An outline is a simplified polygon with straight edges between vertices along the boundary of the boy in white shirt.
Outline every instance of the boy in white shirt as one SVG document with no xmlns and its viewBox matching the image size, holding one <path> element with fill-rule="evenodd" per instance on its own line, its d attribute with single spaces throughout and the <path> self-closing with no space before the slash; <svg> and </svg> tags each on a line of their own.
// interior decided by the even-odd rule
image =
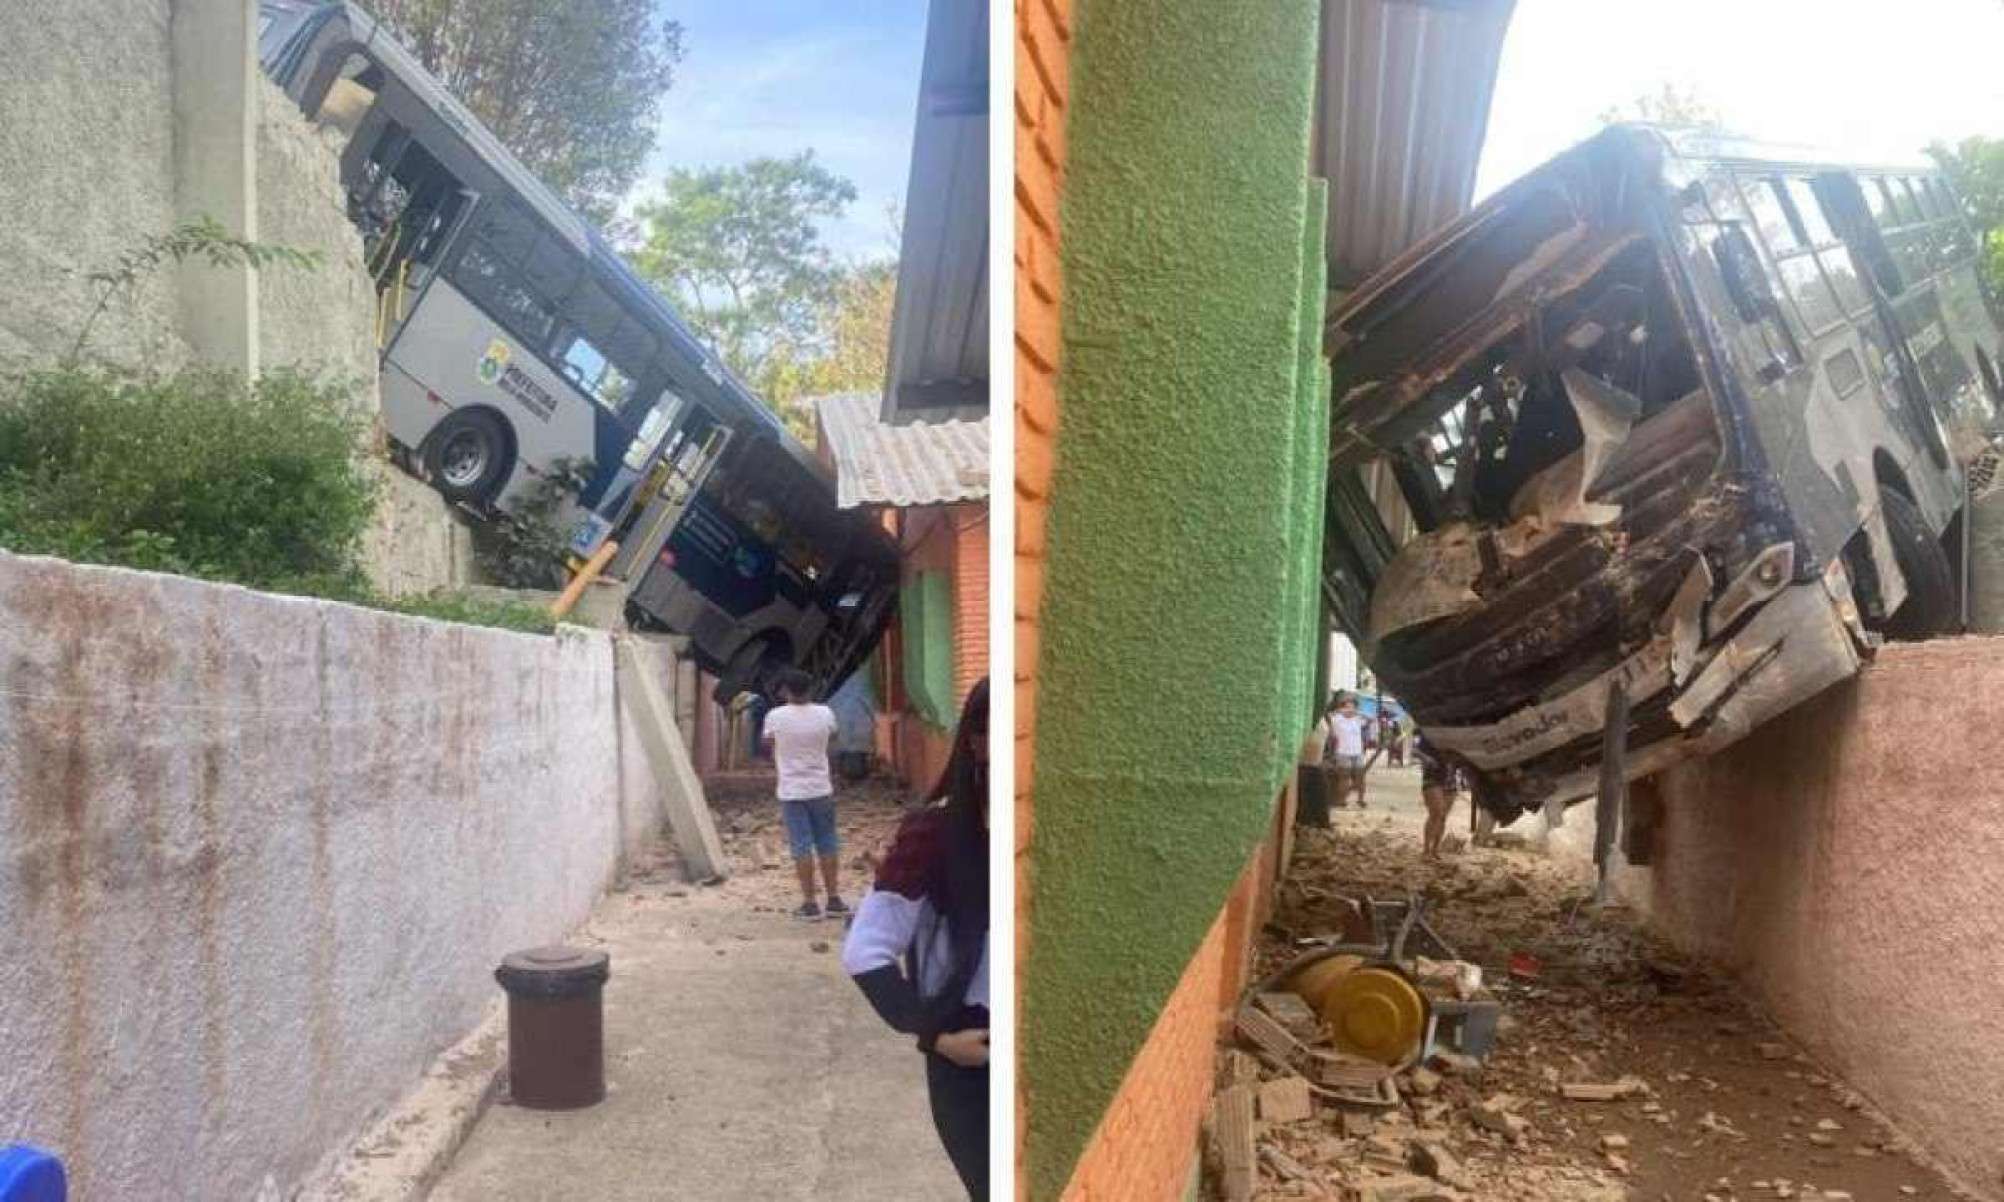
<svg viewBox="0 0 2004 1202">
<path fill-rule="evenodd" d="M 820 918 L 824 911 L 816 899 L 815 861 L 818 856 L 827 898 L 825 911 L 831 918 L 850 911 L 838 894 L 839 849 L 828 747 L 837 722 L 830 707 L 812 702 L 813 680 L 798 670 L 781 673 L 775 687 L 782 704 L 768 712 L 762 728 L 762 740 L 773 753 L 777 772 L 777 794 L 804 903 L 793 914 L 808 921 Z"/>
<path fill-rule="evenodd" d="M 1333 763 L 1331 809 L 1344 808 L 1350 790 L 1355 789 L 1358 809 L 1364 806 L 1364 720 L 1358 713 L 1354 696 L 1346 694 L 1340 699 L 1337 711 L 1330 719 L 1330 736 L 1331 756 Z"/>
</svg>

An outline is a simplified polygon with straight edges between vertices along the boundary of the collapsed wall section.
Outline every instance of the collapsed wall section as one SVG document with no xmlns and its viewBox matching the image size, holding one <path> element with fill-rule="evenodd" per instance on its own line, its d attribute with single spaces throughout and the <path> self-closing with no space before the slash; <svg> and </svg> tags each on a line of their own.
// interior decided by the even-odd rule
<svg viewBox="0 0 2004 1202">
<path fill-rule="evenodd" d="M 442 623 L 186 579 L 0 554 L 0 1028 L 13 1052 L 0 1067 L 0 1139 L 25 1139 L 60 1152 L 82 1197 L 250 1197 L 290 1189 L 475 1022 L 496 991 L 490 972 L 505 952 L 558 939 L 585 918 L 631 842 L 659 829 L 659 787 L 622 732 L 610 637 L 569 628 L 548 638 Z"/>
<path fill-rule="evenodd" d="M 1662 774 L 1663 813 L 1651 871 L 1631 870 L 1623 889 L 1645 903 L 1655 924 L 1685 948 L 1719 961 L 1745 983 L 1795 1038 L 1891 1116 L 1893 1123 L 1952 1172 L 1994 1197 L 2004 1158 L 1996 1133 L 2004 1123 L 2004 1010 L 1996 1006 L 1998 965 L 2004 963 L 2004 932 L 1996 920 L 2004 894 L 2004 762 L 1994 752 L 2004 722 L 2004 639 L 1967 638 L 1885 646 L 1860 677 L 1765 725 L 1727 752 Z"/>
</svg>

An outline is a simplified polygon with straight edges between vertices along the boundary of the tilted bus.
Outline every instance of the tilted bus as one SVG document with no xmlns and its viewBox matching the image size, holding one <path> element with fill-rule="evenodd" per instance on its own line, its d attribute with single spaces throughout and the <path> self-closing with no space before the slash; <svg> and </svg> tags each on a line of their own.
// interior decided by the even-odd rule
<svg viewBox="0 0 2004 1202">
<path fill-rule="evenodd" d="M 480 514 L 511 513 L 541 480 L 581 463 L 587 474 L 575 497 L 571 550 L 582 558 L 634 525 L 613 568 L 629 585 L 629 616 L 637 623 L 687 635 L 696 660 L 719 677 L 723 695 L 758 686 L 781 666 L 803 667 L 830 691 L 869 654 L 889 616 L 897 582 L 896 547 L 866 515 L 839 511 L 827 472 L 590 225 L 545 187 L 380 24 L 354 4 L 263 0 L 259 48 L 265 70 L 312 119 L 339 133 L 341 183 L 377 289 L 382 419 L 396 459 L 454 503 Z"/>
<path fill-rule="evenodd" d="M 1551 160 L 1408 251 L 1346 298 L 1326 326 L 1334 386 L 1324 595 L 1387 690 L 1408 705 L 1431 742 L 1469 771 L 1478 802 L 1501 819 L 1601 792 L 1602 767 L 1629 781 L 1731 743 L 1764 721 L 1856 672 L 1879 637 L 1924 637 L 1961 624 L 1963 464 L 1983 448 L 1996 419 L 1999 338 L 1975 271 L 1976 242 L 1939 173 L 1923 166 L 1867 167 L 1686 132 L 1618 125 Z M 1396 548 L 1359 470 L 1391 471 L 1417 534 Z"/>
</svg>

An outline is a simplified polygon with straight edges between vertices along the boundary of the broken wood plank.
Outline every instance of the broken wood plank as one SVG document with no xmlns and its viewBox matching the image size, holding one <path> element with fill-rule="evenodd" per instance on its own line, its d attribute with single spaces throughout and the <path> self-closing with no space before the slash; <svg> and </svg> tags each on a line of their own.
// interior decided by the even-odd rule
<svg viewBox="0 0 2004 1202">
<path fill-rule="evenodd" d="M 1257 1151 L 1254 1122 L 1254 1092 L 1250 1086 L 1240 1085 L 1231 1087 L 1218 1094 L 1215 1101 L 1213 1138 L 1220 1175 L 1221 1195 L 1229 1202 L 1250 1202 L 1256 1182 Z"/>
<path fill-rule="evenodd" d="M 1320 1018 L 1304 999 L 1292 992 L 1278 991 L 1258 994 L 1255 999 L 1257 1006 L 1275 1019 L 1291 1034 L 1304 1043 L 1314 1043 L 1322 1040 L 1324 1034 Z"/>
<path fill-rule="evenodd" d="M 1307 1049 L 1278 1021 L 1269 1014 L 1251 1005 L 1242 1005 L 1238 1011 L 1236 1023 L 1239 1034 L 1250 1043 L 1276 1060 L 1279 1064 L 1290 1067 L 1297 1064 Z"/>
<path fill-rule="evenodd" d="M 1264 1083 L 1259 1089 L 1258 1102 L 1259 1118 L 1268 1123 L 1289 1123 L 1311 1119 L 1315 1113 L 1308 1081 L 1298 1076 L 1289 1076 Z"/>
</svg>

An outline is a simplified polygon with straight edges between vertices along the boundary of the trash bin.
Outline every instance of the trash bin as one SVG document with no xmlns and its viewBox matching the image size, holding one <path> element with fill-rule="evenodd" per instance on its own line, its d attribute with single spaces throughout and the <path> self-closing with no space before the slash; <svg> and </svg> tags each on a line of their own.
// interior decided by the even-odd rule
<svg viewBox="0 0 2004 1202">
<path fill-rule="evenodd" d="M 605 1098 L 603 1055 L 603 987 L 609 976 L 609 956 L 603 951 L 550 945 L 508 955 L 494 975 L 508 996 L 509 1093 L 514 1104 L 535 1109 L 574 1109 L 592 1106 Z"/>
<path fill-rule="evenodd" d="M 0 1202 L 65 1202 L 67 1195 L 66 1173 L 57 1157 L 27 1145 L 11 1145 L 0 1149 Z"/>
</svg>

